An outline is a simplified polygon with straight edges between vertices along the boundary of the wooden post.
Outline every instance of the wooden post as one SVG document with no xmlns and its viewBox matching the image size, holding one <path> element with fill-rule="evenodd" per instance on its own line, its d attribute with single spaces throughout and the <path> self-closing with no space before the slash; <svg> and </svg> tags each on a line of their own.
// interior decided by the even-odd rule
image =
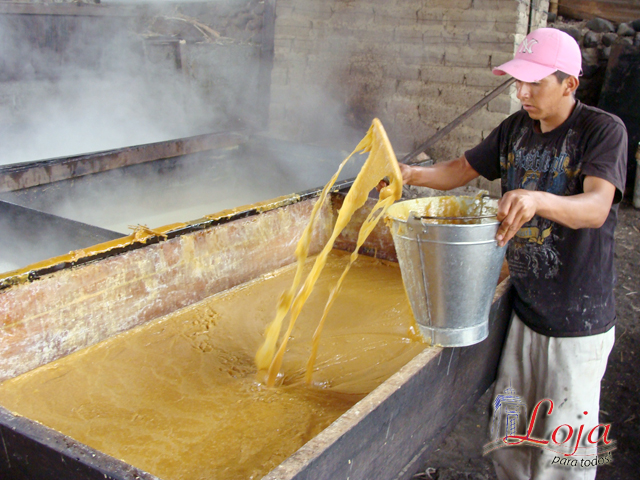
<svg viewBox="0 0 640 480">
<path fill-rule="evenodd" d="M 550 0 L 550 4 L 549 9 L 550 13 L 558 14 L 558 1 L 560 0 Z"/>
</svg>

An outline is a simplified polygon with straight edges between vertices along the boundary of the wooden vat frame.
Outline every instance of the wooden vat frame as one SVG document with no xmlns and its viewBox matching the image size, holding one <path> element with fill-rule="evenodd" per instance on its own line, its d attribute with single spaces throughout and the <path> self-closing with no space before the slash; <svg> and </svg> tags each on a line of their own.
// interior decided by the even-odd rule
<svg viewBox="0 0 640 480">
<path fill-rule="evenodd" d="M 293 262 L 295 246 L 317 197 L 317 191 L 303 194 L 267 209 L 247 208 L 207 225 L 193 226 L 171 237 L 110 254 L 77 266 L 64 265 L 58 270 L 36 276 L 34 281 L 11 286 L 0 291 L 0 379 L 10 378 L 146 322 Z M 423 460 L 468 409 L 493 382 L 511 310 L 508 278 L 499 284 L 490 314 L 490 338 L 472 347 L 446 349 L 433 347 L 423 352 L 266 476 L 265 480 L 306 479 L 408 479 L 414 474 Z M 154 476 L 104 454 L 26 418 L 15 416 L 0 406 L 0 477 L 8 479 L 156 479 Z M 343 195 L 334 192 L 316 224 L 311 251 L 317 253 L 328 237 Z M 361 252 L 392 260 L 396 257 L 388 229 L 380 224 Z M 367 212 L 360 211 L 352 225 L 340 237 L 335 247 L 345 250 L 353 249 L 358 227 Z"/>
</svg>

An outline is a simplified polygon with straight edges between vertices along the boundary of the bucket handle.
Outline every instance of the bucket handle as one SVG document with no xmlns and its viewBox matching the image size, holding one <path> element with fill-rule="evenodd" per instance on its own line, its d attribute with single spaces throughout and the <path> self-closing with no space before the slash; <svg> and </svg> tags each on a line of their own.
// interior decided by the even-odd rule
<svg viewBox="0 0 640 480">
<path fill-rule="evenodd" d="M 496 218 L 495 214 L 491 215 L 484 215 L 470 216 L 458 217 L 436 216 L 415 216 L 416 219 L 421 220 L 425 219 L 444 220 L 471 220 L 491 218 Z"/>
<path fill-rule="evenodd" d="M 428 293 L 428 281 L 426 275 L 426 268 L 424 254 L 423 250 L 421 247 L 422 240 L 419 232 L 416 236 L 416 241 L 420 258 L 422 278 L 423 282 L 424 294 L 426 300 L 427 306 L 426 314 L 427 313 L 428 326 L 432 326 L 431 313 L 431 304 L 430 299 Z"/>
</svg>

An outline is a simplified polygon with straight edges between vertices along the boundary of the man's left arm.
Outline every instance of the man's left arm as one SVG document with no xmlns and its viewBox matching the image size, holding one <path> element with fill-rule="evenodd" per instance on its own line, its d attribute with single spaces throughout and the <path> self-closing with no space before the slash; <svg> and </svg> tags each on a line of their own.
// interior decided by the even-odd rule
<svg viewBox="0 0 640 480">
<path fill-rule="evenodd" d="M 561 196 L 546 192 L 519 189 L 510 191 L 504 194 L 499 203 L 497 218 L 501 223 L 496 236 L 499 245 L 503 246 L 514 236 L 523 225 L 537 215 L 573 229 L 586 228 L 600 228 L 606 220 L 614 200 L 616 187 L 608 181 L 594 176 L 586 176 L 583 185 L 583 193 L 567 196 Z"/>
</svg>

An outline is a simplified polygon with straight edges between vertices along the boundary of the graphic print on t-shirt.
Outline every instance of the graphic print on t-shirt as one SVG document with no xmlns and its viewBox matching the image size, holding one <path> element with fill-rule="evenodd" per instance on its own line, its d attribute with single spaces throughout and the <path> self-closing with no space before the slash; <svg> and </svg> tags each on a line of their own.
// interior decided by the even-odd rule
<svg viewBox="0 0 640 480">
<path fill-rule="evenodd" d="M 616 187 L 614 203 L 602 227 L 575 229 L 535 217 L 521 228 L 518 236 L 509 241 L 507 256 L 515 294 L 514 309 L 526 325 L 539 334 L 558 337 L 592 335 L 608 331 L 615 322 L 613 249 L 614 245 L 614 230 L 617 218 L 617 205 L 623 196 L 626 175 L 627 133 L 621 119 L 594 107 L 586 106 L 577 101 L 572 114 L 563 124 L 548 132 L 541 132 L 537 121 L 531 119 L 524 109 L 511 115 L 496 128 L 477 146 L 465 152 L 468 162 L 480 175 L 489 180 L 502 179 L 502 194 L 514 189 L 534 189 L 563 197 L 584 194 L 583 180 L 593 177 L 608 181 Z"/>
<path fill-rule="evenodd" d="M 501 157 L 502 167 L 506 174 L 503 178 L 503 191 L 523 189 L 533 191 L 544 191 L 558 195 L 562 195 L 575 186 L 581 166 L 572 164 L 574 140 L 576 136 L 574 131 L 570 129 L 559 145 L 540 144 L 536 147 L 527 144 L 525 137 L 531 133 L 529 128 L 524 127 L 515 132 L 513 146 L 506 156 Z M 507 254 L 509 261 L 511 275 L 518 277 L 533 275 L 537 278 L 552 278 L 557 275 L 561 262 L 555 245 L 554 222 L 535 215 L 532 220 L 524 224 L 509 244 Z"/>
</svg>

